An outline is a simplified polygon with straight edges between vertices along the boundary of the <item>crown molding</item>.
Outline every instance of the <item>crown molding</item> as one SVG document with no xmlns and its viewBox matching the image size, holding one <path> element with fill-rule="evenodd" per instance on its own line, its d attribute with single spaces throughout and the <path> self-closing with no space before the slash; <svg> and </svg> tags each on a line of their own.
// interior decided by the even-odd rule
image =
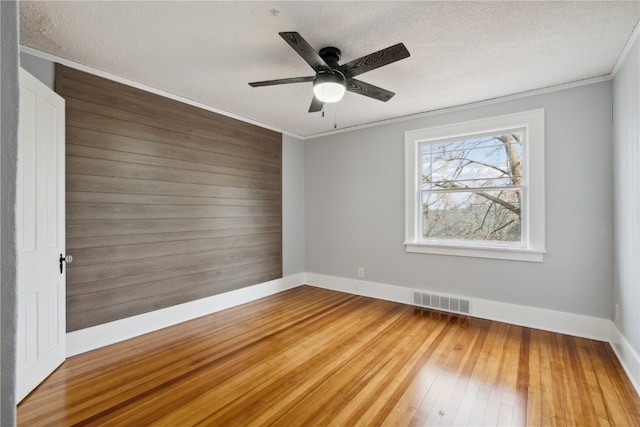
<svg viewBox="0 0 640 427">
<path fill-rule="evenodd" d="M 238 120 L 287 135 L 305 141 L 320 138 L 327 136 L 412 120 L 476 108 L 533 96 L 540 95 L 603 82 L 611 80 L 640 32 L 640 22 L 620 56 L 613 71 L 606 75 L 576 81 L 489 99 L 471 103 L 454 106 L 378 121 L 363 124 L 310 135 L 300 135 L 213 107 L 188 98 L 177 95 L 152 87 L 60 57 L 25 46 L 20 46 L 21 51 L 40 58 L 65 65 L 95 75 L 159 95 Z"/>
<path fill-rule="evenodd" d="M 640 22 L 639 20 L 620 54 L 610 74 L 613 78 L 617 73 L 624 62 L 632 47 L 638 38 L 640 34 Z"/>
<path fill-rule="evenodd" d="M 158 95 L 212 112 L 263 128 L 301 139 L 301 136 L 277 128 L 224 110 L 219 109 L 203 103 L 149 86 L 135 81 L 90 67 L 64 58 L 31 48 L 27 46 L 21 45 L 20 51 L 36 57 L 60 64 L 101 77 Z"/>
</svg>

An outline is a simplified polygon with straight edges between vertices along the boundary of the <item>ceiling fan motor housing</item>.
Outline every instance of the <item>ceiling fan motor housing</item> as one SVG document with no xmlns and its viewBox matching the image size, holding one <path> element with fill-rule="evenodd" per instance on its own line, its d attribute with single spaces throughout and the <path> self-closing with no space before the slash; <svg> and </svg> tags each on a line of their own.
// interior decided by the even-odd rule
<svg viewBox="0 0 640 427">
<path fill-rule="evenodd" d="M 332 68 L 338 68 L 338 63 L 341 57 L 341 52 L 338 48 L 329 46 L 331 47 L 325 47 L 319 50 L 319 54 L 322 59 Z"/>
</svg>

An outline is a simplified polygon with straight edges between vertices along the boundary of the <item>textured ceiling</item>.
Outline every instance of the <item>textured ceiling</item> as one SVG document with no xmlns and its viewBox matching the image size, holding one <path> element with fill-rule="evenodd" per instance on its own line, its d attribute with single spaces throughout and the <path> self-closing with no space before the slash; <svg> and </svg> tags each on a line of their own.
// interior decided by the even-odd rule
<svg viewBox="0 0 640 427">
<path fill-rule="evenodd" d="M 611 72 L 640 18 L 640 1 L 571 2 L 559 1 L 463 2 L 302 2 L 151 2 L 20 2 L 20 36 L 22 45 L 256 121 L 291 134 L 305 137 L 332 131 L 335 123 L 341 129 L 607 75 Z M 348 92 L 340 103 L 325 106 L 325 115 L 307 112 L 312 96 L 312 83 L 252 88 L 247 82 L 313 75 L 313 71 L 277 33 L 283 31 L 297 31 L 317 50 L 328 45 L 342 49 L 341 64 L 403 41 L 412 56 L 357 77 L 362 80 L 397 93 L 387 104 Z"/>
</svg>

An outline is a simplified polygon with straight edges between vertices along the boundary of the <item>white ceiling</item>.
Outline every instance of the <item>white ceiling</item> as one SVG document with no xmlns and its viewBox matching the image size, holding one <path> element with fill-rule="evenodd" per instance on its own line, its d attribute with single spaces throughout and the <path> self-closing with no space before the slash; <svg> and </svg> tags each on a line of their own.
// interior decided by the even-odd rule
<svg viewBox="0 0 640 427">
<path fill-rule="evenodd" d="M 566 1 L 454 2 L 437 1 L 339 2 L 274 2 L 270 1 L 198 2 L 51 2 L 20 1 L 21 45 L 182 97 L 304 138 L 334 130 L 334 120 L 340 129 L 436 110 L 610 74 L 640 18 L 640 1 L 570 2 Z M 305 83 L 253 88 L 247 82 L 313 75 L 313 71 L 277 33 L 283 31 L 297 31 L 317 50 L 328 45 L 342 49 L 341 64 L 403 41 L 412 56 L 357 77 L 362 80 L 397 93 L 387 104 L 348 92 L 340 103 L 325 106 L 325 115 L 307 112 L 312 96 L 312 83 Z"/>
</svg>

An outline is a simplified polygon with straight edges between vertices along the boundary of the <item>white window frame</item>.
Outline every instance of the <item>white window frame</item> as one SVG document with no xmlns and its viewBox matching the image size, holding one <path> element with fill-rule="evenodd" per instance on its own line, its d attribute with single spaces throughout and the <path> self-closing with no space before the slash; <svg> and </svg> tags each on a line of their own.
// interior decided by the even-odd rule
<svg viewBox="0 0 640 427">
<path fill-rule="evenodd" d="M 409 131 L 405 132 L 405 248 L 406 252 L 513 260 L 536 262 L 542 262 L 545 251 L 545 176 L 544 153 L 545 138 L 544 123 L 544 109 L 523 112 L 454 124 Z M 524 128 L 526 133 L 524 151 L 525 188 L 523 189 L 522 242 L 518 245 L 511 245 L 498 242 L 442 241 L 436 242 L 423 240 L 420 234 L 421 209 L 420 204 L 419 149 L 420 143 L 465 137 L 489 132 L 498 134 L 502 131 L 515 128 Z"/>
</svg>

